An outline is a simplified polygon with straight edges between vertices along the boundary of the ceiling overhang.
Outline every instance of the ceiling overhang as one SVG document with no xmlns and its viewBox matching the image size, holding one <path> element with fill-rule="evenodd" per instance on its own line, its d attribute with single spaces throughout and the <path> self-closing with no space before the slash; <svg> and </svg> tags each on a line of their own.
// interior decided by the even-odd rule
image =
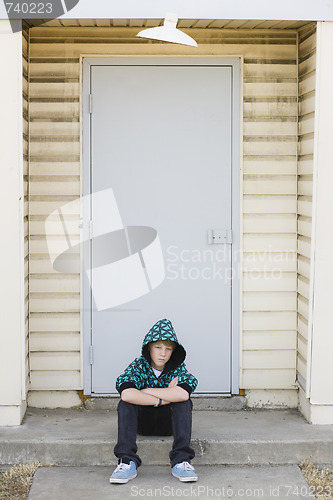
<svg viewBox="0 0 333 500">
<path fill-rule="evenodd" d="M 174 12 L 180 19 L 245 20 L 322 21 L 333 21 L 333 0 L 280 0 L 276 2 L 264 0 L 235 0 L 229 1 L 221 0 L 104 0 L 58 0 L 67 6 L 68 12 L 61 16 L 62 19 L 147 19 L 163 19 L 167 12 Z M 4 2 L 0 2 L 0 18 L 6 19 L 7 15 Z"/>
</svg>

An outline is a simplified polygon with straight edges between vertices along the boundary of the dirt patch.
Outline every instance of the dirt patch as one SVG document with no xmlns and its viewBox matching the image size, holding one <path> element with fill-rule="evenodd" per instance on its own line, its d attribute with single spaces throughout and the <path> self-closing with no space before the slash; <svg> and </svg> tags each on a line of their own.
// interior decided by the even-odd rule
<svg viewBox="0 0 333 500">
<path fill-rule="evenodd" d="M 328 467 L 320 468 L 314 465 L 309 458 L 302 462 L 299 466 L 310 487 L 310 492 L 314 498 L 329 500 L 333 500 L 333 469 Z"/>
<path fill-rule="evenodd" d="M 36 469 L 42 465 L 38 462 L 32 462 L 34 463 L 14 465 L 4 472 L 0 472 L 0 500 L 23 500 L 27 499 Z"/>
</svg>

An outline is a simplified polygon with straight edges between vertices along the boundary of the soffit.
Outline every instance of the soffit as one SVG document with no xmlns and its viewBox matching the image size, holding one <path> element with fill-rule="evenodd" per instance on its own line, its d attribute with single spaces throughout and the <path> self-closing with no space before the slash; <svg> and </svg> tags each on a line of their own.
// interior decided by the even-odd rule
<svg viewBox="0 0 333 500">
<path fill-rule="evenodd" d="M 178 28 L 211 29 L 217 28 L 230 29 L 299 29 L 310 23 L 309 21 L 257 20 L 233 20 L 201 19 L 179 19 L 177 26 Z M 126 27 L 148 28 L 163 25 L 163 19 L 62 19 L 45 20 L 42 26 L 45 27 Z M 39 19 L 37 20 L 30 19 L 25 21 L 32 27 L 41 25 L 43 21 Z"/>
</svg>

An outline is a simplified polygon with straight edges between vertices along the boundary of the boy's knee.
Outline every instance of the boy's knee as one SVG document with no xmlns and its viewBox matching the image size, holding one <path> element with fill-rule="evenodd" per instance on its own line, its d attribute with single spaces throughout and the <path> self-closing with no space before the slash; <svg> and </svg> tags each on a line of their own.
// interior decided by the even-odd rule
<svg viewBox="0 0 333 500">
<path fill-rule="evenodd" d="M 185 409 L 192 410 L 193 406 L 192 400 L 190 398 L 184 401 L 175 402 L 171 403 L 172 407 L 175 408 L 180 408 Z"/>
<path fill-rule="evenodd" d="M 124 401 L 120 399 L 120 400 L 117 407 L 118 414 L 120 412 L 129 412 L 133 411 L 137 412 L 137 405 L 130 403 Z"/>
</svg>

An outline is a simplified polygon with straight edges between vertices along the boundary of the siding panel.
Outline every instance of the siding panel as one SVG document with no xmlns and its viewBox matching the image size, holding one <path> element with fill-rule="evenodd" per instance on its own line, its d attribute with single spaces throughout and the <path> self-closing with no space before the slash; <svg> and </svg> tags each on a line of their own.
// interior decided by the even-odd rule
<svg viewBox="0 0 333 500">
<path fill-rule="evenodd" d="M 74 367 L 78 372 L 80 369 L 80 360 L 79 353 L 72 353 L 65 351 L 67 352 L 49 352 L 31 353 L 31 369 L 34 371 L 47 371 L 51 370 L 65 372 L 63 371 L 73 370 Z"/>
<path fill-rule="evenodd" d="M 59 390 L 63 391 L 64 389 L 71 390 L 79 390 L 81 387 L 81 379 L 80 372 L 73 370 L 69 371 L 61 370 L 57 371 L 43 370 L 40 371 L 34 370 L 31 373 L 31 390 L 44 390 L 48 391 L 53 390 Z"/>
<path fill-rule="evenodd" d="M 56 332 L 52 334 L 44 332 L 37 332 L 32 334 L 31 333 L 30 346 L 31 352 L 66 352 L 75 351 L 79 352 L 80 348 L 80 336 L 78 333 Z"/>
<path fill-rule="evenodd" d="M 275 331 L 269 330 L 267 331 L 244 331 L 243 338 L 243 344 L 245 351 L 277 350 L 288 350 L 293 351 L 293 356 L 295 360 L 295 334 L 294 330 L 283 330 Z"/>
<path fill-rule="evenodd" d="M 251 273 L 263 270 L 269 272 L 275 272 L 277 267 L 279 272 L 288 273 L 294 273 L 294 279 L 296 283 L 297 262 L 296 258 L 295 251 L 290 252 L 276 252 L 268 251 L 263 253 L 255 252 L 246 252 L 243 256 L 243 269 L 244 273 Z"/>
<path fill-rule="evenodd" d="M 292 389 L 296 388 L 295 377 L 295 368 L 287 369 L 273 369 L 270 368 L 266 369 L 244 369 L 243 378 L 243 382 L 245 387 L 249 387 L 253 389 L 282 389 L 280 388 L 288 389 Z"/>
<path fill-rule="evenodd" d="M 257 311 L 259 302 L 261 311 L 265 311 L 269 312 L 274 311 L 290 311 L 294 312 L 296 308 L 296 300 L 294 292 L 273 292 L 269 294 L 262 292 L 253 292 L 244 294 L 243 301 L 243 312 L 252 311 Z"/>
<path fill-rule="evenodd" d="M 243 282 L 243 288 L 244 292 L 292 292 L 296 293 L 297 282 L 296 281 L 295 272 L 285 273 L 281 272 L 279 268 L 275 269 L 271 272 L 264 271 L 259 267 L 251 273 L 244 273 Z M 258 304 L 258 312 L 264 314 L 260 309 L 260 304 Z M 274 324 L 271 320 L 271 327 L 273 328 Z"/>
<path fill-rule="evenodd" d="M 271 328 L 273 321 L 275 329 L 280 330 L 291 330 L 296 328 L 296 315 L 295 311 L 272 311 L 262 312 L 252 311 L 250 312 L 244 312 L 243 317 L 243 326 L 244 330 L 253 330 L 258 331 L 262 330 L 266 331 Z"/>
<path fill-rule="evenodd" d="M 256 156 L 246 156 L 243 161 L 244 173 L 248 175 L 252 174 L 259 175 L 296 175 L 296 163 L 293 158 L 289 159 L 281 158 L 274 158 L 267 156 L 260 157 Z M 252 125 L 255 126 L 258 122 L 248 122 L 244 121 L 244 128 L 246 125 L 246 132 L 249 136 L 249 129 Z M 259 122 L 262 128 L 269 127 L 269 122 Z"/>
<path fill-rule="evenodd" d="M 251 351 L 247 351 L 244 356 L 243 365 L 245 370 L 252 369 L 256 370 L 259 369 L 287 369 L 295 369 L 296 359 L 294 349 L 290 350 L 269 350 Z"/>
<path fill-rule="evenodd" d="M 295 216 L 291 214 L 244 214 L 243 221 L 243 229 L 245 234 L 248 233 L 258 234 L 259 233 L 270 233 L 279 234 L 277 233 L 291 234 L 295 235 L 296 229 L 296 223 Z"/>
</svg>

